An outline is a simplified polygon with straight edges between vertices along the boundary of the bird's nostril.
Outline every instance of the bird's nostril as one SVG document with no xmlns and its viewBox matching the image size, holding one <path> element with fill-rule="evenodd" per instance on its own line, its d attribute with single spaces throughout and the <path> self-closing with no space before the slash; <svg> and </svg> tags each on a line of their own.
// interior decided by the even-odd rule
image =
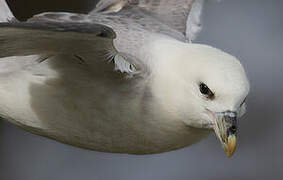
<svg viewBox="0 0 283 180">
<path fill-rule="evenodd" d="M 232 125 L 229 129 L 231 133 L 234 133 L 232 134 L 236 133 L 237 129 L 235 125 Z"/>
</svg>

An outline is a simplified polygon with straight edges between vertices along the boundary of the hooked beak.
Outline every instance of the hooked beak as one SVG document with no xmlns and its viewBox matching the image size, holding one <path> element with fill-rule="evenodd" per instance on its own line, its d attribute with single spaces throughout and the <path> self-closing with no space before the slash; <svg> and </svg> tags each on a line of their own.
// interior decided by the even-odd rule
<svg viewBox="0 0 283 180">
<path fill-rule="evenodd" d="M 214 128 L 216 135 L 221 142 L 227 156 L 230 157 L 234 154 L 236 148 L 236 144 L 237 124 L 237 113 L 232 111 L 226 111 L 224 112 L 220 112 L 214 113 L 215 121 Z"/>
</svg>

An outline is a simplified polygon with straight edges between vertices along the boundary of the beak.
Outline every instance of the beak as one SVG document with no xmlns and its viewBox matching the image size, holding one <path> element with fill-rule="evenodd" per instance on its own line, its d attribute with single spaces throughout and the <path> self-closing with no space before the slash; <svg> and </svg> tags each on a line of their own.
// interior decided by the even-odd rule
<svg viewBox="0 0 283 180">
<path fill-rule="evenodd" d="M 216 134 L 218 138 L 221 142 L 227 156 L 230 157 L 234 154 L 236 148 L 236 144 L 237 124 L 237 113 L 232 111 L 227 111 L 223 112 L 219 112 L 215 113 L 215 122 L 214 129 Z"/>
</svg>

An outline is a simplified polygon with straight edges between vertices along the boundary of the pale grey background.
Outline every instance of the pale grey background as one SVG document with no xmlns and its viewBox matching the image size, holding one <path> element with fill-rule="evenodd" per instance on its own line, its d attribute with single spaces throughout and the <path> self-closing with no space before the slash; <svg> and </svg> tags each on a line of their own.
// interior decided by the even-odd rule
<svg viewBox="0 0 283 180">
<path fill-rule="evenodd" d="M 103 153 L 85 150 L 69 146 L 44 138 L 30 134 L 4 122 L 0 128 L 0 180 L 76 180 L 80 179 L 95 180 L 218 180 L 228 179 L 233 180 L 252 179 L 263 180 L 267 179 L 278 180 L 283 179 L 283 111 L 282 107 L 283 91 L 283 2 L 279 0 L 224 0 L 219 4 L 211 2 L 206 4 L 204 14 L 204 28 L 197 41 L 215 46 L 239 57 L 246 68 L 251 82 L 251 92 L 248 99 L 248 114 L 240 123 L 239 146 L 235 155 L 230 159 L 226 158 L 220 144 L 213 135 L 197 144 L 177 151 L 156 155 L 138 156 Z M 52 11 L 46 2 L 53 3 L 53 10 L 65 8 L 76 9 L 82 12 L 93 7 L 94 1 L 89 0 L 89 2 L 64 0 L 65 5 L 60 1 L 37 1 L 39 5 L 33 8 L 31 0 L 17 0 L 15 9 L 18 15 L 31 13 L 31 10 L 39 12 L 41 7 Z"/>
</svg>

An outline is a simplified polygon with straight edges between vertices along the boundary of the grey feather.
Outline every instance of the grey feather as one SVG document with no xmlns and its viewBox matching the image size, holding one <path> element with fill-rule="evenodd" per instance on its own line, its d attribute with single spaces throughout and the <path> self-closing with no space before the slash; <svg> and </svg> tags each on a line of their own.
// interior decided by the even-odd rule
<svg viewBox="0 0 283 180">
<path fill-rule="evenodd" d="M 0 57 L 7 57 L 15 55 L 20 56 L 32 55 L 36 54 L 57 53 L 65 54 L 74 53 L 84 53 L 98 47 L 97 44 L 103 42 L 103 44 L 110 46 L 112 42 L 115 37 L 115 33 L 109 28 L 105 26 L 96 24 L 87 24 L 77 23 L 69 24 L 40 22 L 42 23 L 1 23 L 0 26 L 0 49 L 6 50 L 1 53 Z M 89 43 L 93 41 L 97 43 Z M 34 34 L 31 37 L 30 34 Z M 77 44 L 81 45 L 83 46 L 78 46 Z M 87 45 L 90 48 L 86 48 Z"/>
<path fill-rule="evenodd" d="M 101 24 L 79 23 L 68 23 L 46 22 L 29 22 L 25 23 L 0 23 L 0 51 L 1 49 L 0 58 L 12 56 L 45 55 L 43 56 L 64 55 L 72 55 L 86 57 L 86 63 L 90 66 L 95 63 L 91 62 L 100 59 L 112 59 L 115 64 L 115 70 L 118 70 L 123 73 L 124 72 L 131 74 L 134 72 L 133 65 L 125 60 L 116 50 L 113 45 L 113 40 L 116 36 L 115 32 L 110 28 Z M 98 56 L 102 56 L 100 58 L 92 59 Z M 30 34 L 34 34 L 31 37 Z"/>
<path fill-rule="evenodd" d="M 150 0 L 152 1 L 146 0 L 140 0 L 140 2 L 139 6 L 149 11 L 154 12 L 157 16 L 159 18 L 163 21 L 166 22 L 172 27 L 176 29 L 185 34 L 186 30 L 186 22 L 191 8 L 194 1 L 195 0 L 173 0 L 175 1 L 169 0 Z"/>
<path fill-rule="evenodd" d="M 195 30 L 199 23 L 195 23 L 199 19 L 203 0 L 177 0 L 173 1 L 169 0 L 100 0 L 97 6 L 91 13 L 92 14 L 100 12 L 107 13 L 113 13 L 118 12 L 124 9 L 125 11 L 133 9 L 139 9 L 146 10 L 148 14 L 152 15 L 152 19 L 157 18 L 159 21 L 168 25 L 172 28 L 184 34 L 190 40 L 194 38 L 199 31 L 195 31 Z M 192 12 L 192 7 L 194 8 Z M 193 30 L 192 32 L 189 30 Z"/>
<path fill-rule="evenodd" d="M 128 9 L 128 10 L 113 14 L 92 13 L 88 15 L 69 13 L 62 13 L 50 12 L 37 15 L 29 20 L 29 22 L 49 22 L 72 23 L 91 23 L 100 24 L 109 27 L 113 29 L 117 36 L 114 40 L 114 47 L 121 53 L 127 54 L 140 60 L 143 61 L 143 57 L 135 51 L 139 47 L 146 43 L 151 41 L 151 34 L 159 34 L 168 36 L 172 38 L 177 39 L 181 41 L 186 41 L 186 37 L 180 32 L 172 28 L 168 25 L 162 22 L 158 19 L 152 17 L 148 12 L 141 9 Z M 139 38 L 139 41 L 136 41 L 137 37 Z"/>
</svg>

